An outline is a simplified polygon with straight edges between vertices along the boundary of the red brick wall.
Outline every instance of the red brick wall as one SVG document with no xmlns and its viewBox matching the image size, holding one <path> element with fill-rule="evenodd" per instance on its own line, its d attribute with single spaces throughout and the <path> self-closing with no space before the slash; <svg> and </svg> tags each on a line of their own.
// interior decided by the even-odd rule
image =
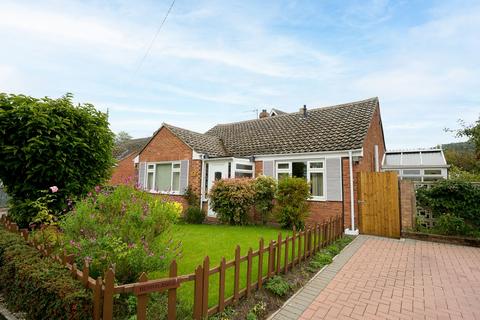
<svg viewBox="0 0 480 320">
<path fill-rule="evenodd" d="M 133 160 L 137 154 L 134 152 L 118 162 L 117 165 L 113 170 L 111 178 L 109 182 L 110 185 L 127 184 L 134 185 L 137 181 L 137 177 L 138 173 L 135 168 Z"/>
<path fill-rule="evenodd" d="M 255 171 L 254 176 L 257 177 L 262 174 L 263 174 L 263 161 L 255 161 Z"/>
<path fill-rule="evenodd" d="M 416 199 L 414 185 L 413 181 L 401 180 L 400 183 L 400 197 L 401 229 L 403 230 L 412 229 L 414 226 L 414 219 L 416 215 Z"/>
<path fill-rule="evenodd" d="M 342 212 L 342 208 L 343 206 L 341 201 L 309 201 L 310 214 L 307 220 L 306 224 L 311 225 L 317 223 L 321 223 L 331 218 L 336 218 L 337 216 L 341 216 Z"/>
</svg>

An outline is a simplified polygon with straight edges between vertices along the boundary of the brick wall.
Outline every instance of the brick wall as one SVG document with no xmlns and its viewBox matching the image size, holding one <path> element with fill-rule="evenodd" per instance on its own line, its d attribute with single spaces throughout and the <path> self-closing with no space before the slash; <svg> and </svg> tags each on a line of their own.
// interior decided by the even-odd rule
<svg viewBox="0 0 480 320">
<path fill-rule="evenodd" d="M 321 223 L 331 218 L 336 218 L 342 214 L 342 209 L 343 205 L 341 201 L 309 201 L 309 205 L 310 213 L 309 217 L 307 219 L 307 225 L 311 225 L 317 223 Z"/>
<path fill-rule="evenodd" d="M 255 161 L 255 177 L 257 177 L 262 174 L 263 174 L 263 161 Z"/>
<path fill-rule="evenodd" d="M 404 230 L 413 228 L 414 224 L 414 220 L 416 213 L 416 201 L 414 185 L 413 181 L 404 180 L 400 180 L 400 205 L 401 225 L 401 229 Z"/>
<path fill-rule="evenodd" d="M 127 184 L 134 185 L 137 181 L 138 172 L 135 168 L 133 160 L 137 154 L 134 152 L 118 162 L 117 165 L 113 170 L 111 178 L 109 181 L 109 185 Z"/>
</svg>

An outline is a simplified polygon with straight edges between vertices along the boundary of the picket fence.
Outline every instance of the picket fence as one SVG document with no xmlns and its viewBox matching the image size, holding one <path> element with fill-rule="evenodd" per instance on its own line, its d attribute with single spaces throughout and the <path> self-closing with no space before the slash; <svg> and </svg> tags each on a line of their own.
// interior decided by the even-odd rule
<svg viewBox="0 0 480 320">
<path fill-rule="evenodd" d="M 237 304 L 242 297 L 249 297 L 253 291 L 261 289 L 264 282 L 272 276 L 287 272 L 303 261 L 342 236 L 343 232 L 342 219 L 338 217 L 298 232 L 294 230 L 292 235 L 284 238 L 279 232 L 277 240 L 272 240 L 266 246 L 263 239 L 259 240 L 258 250 L 254 251 L 250 248 L 245 256 L 240 256 L 241 248 L 237 245 L 234 259 L 228 262 L 224 257 L 218 266 L 211 268 L 209 255 L 205 257 L 202 265 L 197 266 L 194 273 L 178 276 L 176 260 L 171 263 L 168 277 L 154 280 L 148 280 L 147 275 L 143 272 L 138 282 L 120 285 L 115 285 L 115 274 L 113 269 L 109 267 L 104 276 L 94 279 L 89 276 L 89 263 L 85 261 L 82 270 L 77 269 L 73 255 L 69 255 L 65 251 L 59 255 L 52 255 L 51 249 L 37 243 L 29 234 L 28 229 L 21 229 L 6 217 L 2 215 L 1 222 L 10 231 L 20 233 L 25 239 L 45 256 L 50 256 L 68 268 L 73 278 L 78 279 L 85 287 L 93 291 L 93 319 L 113 320 L 114 298 L 115 294 L 134 294 L 137 298 L 137 320 L 146 320 L 149 293 L 168 291 L 168 311 L 167 318 L 171 320 L 176 319 L 177 289 L 186 282 L 194 282 L 194 290 L 193 319 L 203 319 L 211 315 L 224 311 L 227 306 Z M 209 307 L 209 278 L 219 273 L 218 300 L 214 306 Z M 225 298 L 226 274 L 231 267 L 234 271 L 233 284 L 233 295 Z M 246 288 L 240 288 L 240 267 L 242 262 L 246 262 Z M 253 261 L 254 257 L 258 257 L 257 270 L 257 279 L 252 279 Z M 267 261 L 266 270 L 263 261 Z"/>
</svg>

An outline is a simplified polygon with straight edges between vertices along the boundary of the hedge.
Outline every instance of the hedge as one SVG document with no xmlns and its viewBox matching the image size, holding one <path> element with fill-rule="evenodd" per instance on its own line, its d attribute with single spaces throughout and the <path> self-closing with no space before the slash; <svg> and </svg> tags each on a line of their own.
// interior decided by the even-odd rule
<svg viewBox="0 0 480 320">
<path fill-rule="evenodd" d="M 93 312 L 93 301 L 91 291 L 83 288 L 80 282 L 73 279 L 65 268 L 52 259 L 42 257 L 38 251 L 27 244 L 21 236 L 10 232 L 0 226 L 0 289 L 9 308 L 15 311 L 26 312 L 26 319 L 91 319 Z"/>
</svg>

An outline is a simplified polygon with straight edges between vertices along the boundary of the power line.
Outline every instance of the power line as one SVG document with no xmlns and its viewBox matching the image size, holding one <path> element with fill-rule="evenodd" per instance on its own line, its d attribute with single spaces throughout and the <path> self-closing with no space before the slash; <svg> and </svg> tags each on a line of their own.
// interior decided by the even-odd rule
<svg viewBox="0 0 480 320">
<path fill-rule="evenodd" d="M 143 64 L 143 63 L 149 54 L 152 48 L 155 41 L 163 27 L 174 5 L 176 0 L 173 0 L 170 6 L 156 32 L 147 49 L 147 50 L 142 58 L 139 63 L 139 64 L 134 73 L 134 75 L 137 73 Z"/>
</svg>

